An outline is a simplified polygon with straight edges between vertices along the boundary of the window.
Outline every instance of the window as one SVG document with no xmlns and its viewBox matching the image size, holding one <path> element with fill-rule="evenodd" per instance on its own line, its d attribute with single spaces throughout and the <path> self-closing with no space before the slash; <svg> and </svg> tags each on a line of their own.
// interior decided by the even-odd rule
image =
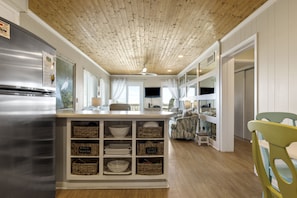
<svg viewBox="0 0 297 198">
<path fill-rule="evenodd" d="M 117 102 L 120 103 L 127 103 L 131 105 L 131 110 L 134 111 L 139 111 L 143 109 L 143 100 L 142 102 L 143 94 L 143 83 L 141 82 L 128 82 L 126 87 L 120 96 Z"/>
<path fill-rule="evenodd" d="M 75 96 L 74 95 L 75 85 L 74 76 L 75 64 L 61 57 L 57 57 L 56 62 L 56 103 L 57 109 L 74 109 L 75 104 L 74 101 Z"/>
<path fill-rule="evenodd" d="M 168 110 L 169 101 L 172 97 L 172 95 L 168 87 L 167 86 L 163 86 L 162 89 L 162 109 L 164 110 Z"/>
<path fill-rule="evenodd" d="M 100 79 L 99 86 L 99 90 L 98 97 L 101 97 L 101 104 L 103 105 L 107 105 L 108 102 L 106 100 L 106 96 L 105 98 L 106 94 L 105 83 L 103 79 L 101 77 Z"/>
<path fill-rule="evenodd" d="M 100 82 L 99 78 L 94 75 L 88 71 L 86 70 L 84 70 L 84 107 L 89 107 L 92 105 L 92 101 L 91 103 L 93 97 L 100 97 Z"/>
<path fill-rule="evenodd" d="M 196 92 L 197 88 L 197 84 L 193 84 L 193 85 L 187 87 L 187 98 L 192 99 L 197 95 L 197 90 Z"/>
</svg>

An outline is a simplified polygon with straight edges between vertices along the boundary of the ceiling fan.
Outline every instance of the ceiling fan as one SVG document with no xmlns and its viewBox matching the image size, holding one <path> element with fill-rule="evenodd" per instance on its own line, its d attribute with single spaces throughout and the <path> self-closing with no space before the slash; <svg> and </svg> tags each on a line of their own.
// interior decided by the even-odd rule
<svg viewBox="0 0 297 198">
<path fill-rule="evenodd" d="M 146 69 L 145 63 L 143 68 L 139 74 L 142 75 L 154 76 L 158 76 L 157 75 L 156 73 L 151 73 L 147 72 L 147 67 Z"/>
</svg>

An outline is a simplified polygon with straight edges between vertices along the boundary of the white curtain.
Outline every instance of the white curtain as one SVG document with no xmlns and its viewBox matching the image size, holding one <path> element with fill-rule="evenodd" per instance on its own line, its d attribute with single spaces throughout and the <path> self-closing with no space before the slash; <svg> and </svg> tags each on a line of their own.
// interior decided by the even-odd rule
<svg viewBox="0 0 297 198">
<path fill-rule="evenodd" d="M 178 87 L 177 80 L 175 79 L 168 79 L 167 78 L 166 83 L 170 92 L 172 96 L 175 100 L 175 102 L 174 107 L 178 107 L 179 105 L 179 98 Z"/>
<path fill-rule="evenodd" d="M 106 98 L 106 94 L 104 93 L 106 93 L 105 89 L 106 91 L 105 84 L 105 83 L 103 79 L 100 79 L 100 90 L 101 104 L 106 105 L 107 103 Z"/>
<path fill-rule="evenodd" d="M 85 69 L 83 70 L 84 72 L 84 107 L 88 107 L 92 105 L 92 98 L 98 96 L 98 80 L 97 76 L 94 75 Z"/>
<path fill-rule="evenodd" d="M 127 82 L 125 78 L 118 78 L 116 79 L 112 79 L 111 83 L 112 87 L 112 98 L 110 98 L 114 101 L 117 101 L 121 95 L 124 90 L 126 86 Z"/>
</svg>

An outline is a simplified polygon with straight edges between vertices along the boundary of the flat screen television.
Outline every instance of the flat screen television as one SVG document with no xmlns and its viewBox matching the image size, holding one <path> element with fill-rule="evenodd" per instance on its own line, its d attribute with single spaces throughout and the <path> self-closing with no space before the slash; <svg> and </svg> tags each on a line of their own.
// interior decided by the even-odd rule
<svg viewBox="0 0 297 198">
<path fill-rule="evenodd" d="M 160 91 L 160 87 L 145 87 L 145 97 L 148 98 L 157 98 L 161 96 Z"/>
<path fill-rule="evenodd" d="M 214 92 L 214 88 L 208 87 L 200 87 L 200 95 L 209 94 L 213 94 Z"/>
</svg>

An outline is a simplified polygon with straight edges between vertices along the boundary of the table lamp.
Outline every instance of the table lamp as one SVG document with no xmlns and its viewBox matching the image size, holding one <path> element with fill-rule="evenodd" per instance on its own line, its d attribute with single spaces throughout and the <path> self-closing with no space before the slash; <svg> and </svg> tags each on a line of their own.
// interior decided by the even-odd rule
<svg viewBox="0 0 297 198">
<path fill-rule="evenodd" d="M 96 107 L 97 110 L 101 109 L 100 108 L 101 102 L 101 98 L 93 97 L 92 100 L 92 106 Z"/>
<path fill-rule="evenodd" d="M 192 105 L 191 101 L 187 100 L 185 100 L 184 103 L 184 108 L 186 109 L 190 109 Z"/>
</svg>

